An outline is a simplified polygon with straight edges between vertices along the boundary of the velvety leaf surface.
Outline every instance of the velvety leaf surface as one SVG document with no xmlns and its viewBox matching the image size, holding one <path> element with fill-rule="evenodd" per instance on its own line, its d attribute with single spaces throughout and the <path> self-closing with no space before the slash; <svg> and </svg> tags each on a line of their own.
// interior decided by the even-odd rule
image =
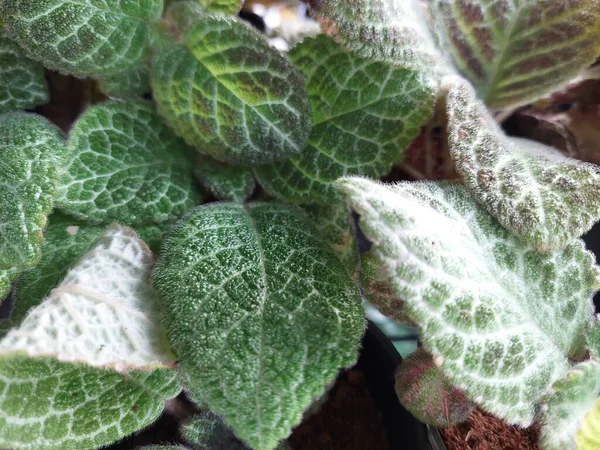
<svg viewBox="0 0 600 450">
<path fill-rule="evenodd" d="M 451 54 L 458 69 L 471 80 L 477 90 L 479 98 L 492 107 L 504 107 L 528 103 L 562 86 L 595 61 L 600 51 L 600 4 L 595 0 L 495 0 L 429 0 L 431 14 L 443 48 Z"/>
<path fill-rule="evenodd" d="M 15 281 L 19 274 L 19 270 L 16 268 L 11 268 L 13 269 L 0 270 L 0 304 L 6 297 L 10 291 L 12 282 Z"/>
<path fill-rule="evenodd" d="M 0 24 L 0 114 L 12 111 L 31 109 L 48 101 L 49 97 L 48 89 L 44 74 L 44 70 L 42 65 L 27 58 L 15 42 L 3 35 Z"/>
<path fill-rule="evenodd" d="M 162 413 L 165 400 L 176 396 L 181 389 L 172 370 L 159 369 L 149 372 L 139 371 L 124 373 L 94 368 L 81 364 L 63 363 L 51 358 L 30 358 L 18 355 L 0 357 L 0 382 L 2 389 L 0 396 L 0 446 L 4 448 L 35 450 L 92 450 L 110 444 L 152 424 Z"/>
<path fill-rule="evenodd" d="M 587 439 L 580 435 L 580 430 L 588 415 L 594 415 L 593 410 L 599 401 L 600 391 L 600 363 L 593 361 L 588 361 L 576 365 L 562 378 L 554 383 L 550 392 L 543 400 L 541 418 L 541 431 L 540 442 L 543 450 L 590 450 L 600 448 L 600 435 L 591 435 L 582 430 L 596 444 L 579 445 L 581 438 Z M 576 434 L 582 437 L 576 440 Z M 589 422 L 586 426 L 592 425 Z"/>
<path fill-rule="evenodd" d="M 201 157 L 198 161 L 194 170 L 194 174 L 199 182 L 219 200 L 225 201 L 244 202 L 254 191 L 256 185 L 252 171 L 242 165 L 225 164 L 208 157 Z"/>
<path fill-rule="evenodd" d="M 69 156 L 56 203 L 61 210 L 90 223 L 105 224 L 115 221 L 128 225 L 136 225 L 173 220 L 201 201 L 201 196 L 193 178 L 193 151 L 169 129 L 149 102 L 108 101 L 90 108 L 80 117 L 73 127 L 68 142 Z"/>
<path fill-rule="evenodd" d="M 387 186 L 361 178 L 346 178 L 339 182 L 340 188 L 352 207 L 361 215 L 360 227 L 373 244 L 372 250 L 388 274 L 395 293 L 404 300 L 406 313 L 421 329 L 423 347 L 438 360 L 440 369 L 454 386 L 464 391 L 468 398 L 495 415 L 511 423 L 527 426 L 533 421 L 535 404 L 551 383 L 564 375 L 569 367 L 566 356 L 581 357 L 585 350 L 585 332 L 592 313 L 592 296 L 597 286 L 598 271 L 591 253 L 586 251 L 581 241 L 573 240 L 561 251 L 544 254 L 506 230 L 473 201 L 465 188 L 458 184 L 425 182 L 409 183 Z"/>
<path fill-rule="evenodd" d="M 165 324 L 191 396 L 224 417 L 225 422 L 254 449 L 263 450 L 275 448 L 279 440 L 284 439 L 300 421 L 303 413 L 325 390 L 325 386 L 335 378 L 339 369 L 354 364 L 365 324 L 364 314 L 359 293 L 340 261 L 311 233 L 311 228 L 296 208 L 259 202 L 247 205 L 221 203 L 199 207 L 179 222 L 166 241 L 153 276 L 154 285 L 158 289 L 165 313 Z"/>
<path fill-rule="evenodd" d="M 126 1 L 114 0 L 12 0 L 6 2 L 3 19 L 11 37 L 25 50 L 28 56 L 43 63 L 45 67 L 82 77 L 108 75 L 121 72 L 141 64 L 150 56 L 147 46 L 151 31 L 149 22 L 160 17 L 163 7 L 163 0 Z"/>
<path fill-rule="evenodd" d="M 52 210 L 56 188 L 59 176 L 58 170 L 65 153 L 65 148 L 60 130 L 41 116 L 22 113 L 10 113 L 0 116 L 0 270 L 26 269 L 33 266 L 41 259 L 40 246 L 43 240 L 43 230 L 46 226 L 47 216 Z"/>
<path fill-rule="evenodd" d="M 71 268 L 58 286 L 54 288 L 42 303 L 30 310 L 18 327 L 10 331 L 0 342 L 0 355 L 5 354 L 23 353 L 33 357 L 48 356 L 67 362 L 83 362 L 91 366 L 102 367 L 113 367 L 117 370 L 148 369 L 172 365 L 176 361 L 169 347 L 158 306 L 156 293 L 150 284 L 150 275 L 155 262 L 152 253 L 130 228 L 115 226 L 109 229 L 81 259 Z"/>
<path fill-rule="evenodd" d="M 220 417 L 208 411 L 204 411 L 199 414 L 188 419 L 181 424 L 180 433 L 183 439 L 195 448 L 217 449 L 238 450 L 250 450 L 247 446 L 237 438 L 231 429 L 225 425 Z"/>
<path fill-rule="evenodd" d="M 292 50 L 289 56 L 305 75 L 312 108 L 312 128 L 308 146 L 303 153 L 286 161 L 256 168 L 257 179 L 268 192 L 280 198 L 294 202 L 326 204 L 336 200 L 336 192 L 332 185 L 335 180 L 345 175 L 362 175 L 378 178 L 390 171 L 393 164 L 401 159 L 403 152 L 432 114 L 435 101 L 435 90 L 424 82 L 423 78 L 416 72 L 364 59 L 349 53 L 327 36 L 320 36 L 316 38 L 307 39 Z"/>
<path fill-rule="evenodd" d="M 228 14 L 235 15 L 241 10 L 244 0 L 199 0 L 200 3 L 207 11 L 212 12 Z"/>
<path fill-rule="evenodd" d="M 544 250 L 562 247 L 588 230 L 600 217 L 600 170 L 597 166 L 564 157 L 558 151 L 535 142 L 521 139 L 508 138 L 499 127 L 482 102 L 476 99 L 474 90 L 463 80 L 453 78 L 448 81 L 449 91 L 447 101 L 449 148 L 458 172 L 464 179 L 466 186 L 478 202 L 505 227 Z"/>
<path fill-rule="evenodd" d="M 463 422 L 468 418 L 475 406 L 462 392 L 453 387 L 436 365 L 431 355 L 421 348 L 419 348 L 402 362 L 395 375 L 395 390 L 402 405 L 418 419 L 423 422 L 438 427 L 444 427 Z"/>
<path fill-rule="evenodd" d="M 600 362 L 600 318 L 597 314 L 593 321 L 590 325 L 588 330 L 586 334 L 586 340 L 588 349 L 590 353 L 590 356 Z"/>
<path fill-rule="evenodd" d="M 150 93 L 151 91 L 148 69 L 144 66 L 142 66 L 125 72 L 104 77 L 99 80 L 99 87 L 102 92 L 109 97 L 135 100 L 140 99 L 146 94 Z"/>
<path fill-rule="evenodd" d="M 159 108 L 174 130 L 201 153 L 209 155 L 218 160 L 248 164 L 256 164 L 285 159 L 298 154 L 305 148 L 310 128 L 307 95 L 302 76 L 290 61 L 275 49 L 256 31 L 236 19 L 222 16 L 206 16 L 183 38 L 183 45 L 175 45 L 161 51 L 154 60 L 151 75 L 153 92 Z"/>
</svg>

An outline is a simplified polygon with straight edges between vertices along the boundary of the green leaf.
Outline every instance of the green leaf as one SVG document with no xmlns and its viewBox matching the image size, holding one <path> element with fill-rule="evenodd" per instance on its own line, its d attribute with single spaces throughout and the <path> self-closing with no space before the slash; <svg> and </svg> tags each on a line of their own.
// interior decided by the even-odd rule
<svg viewBox="0 0 600 450">
<path fill-rule="evenodd" d="M 41 304 L 30 310 L 25 318 L 0 341 L 0 355 L 5 354 L 23 353 L 33 357 L 54 357 L 60 361 L 73 362 L 83 362 L 90 366 L 114 368 L 119 371 L 128 370 L 146 370 L 174 365 L 175 359 L 166 340 L 166 333 L 161 323 L 162 316 L 158 310 L 156 293 L 150 284 L 150 274 L 155 262 L 152 253 L 130 228 L 115 226 L 109 229 L 81 259 L 70 269 L 57 287 L 51 291 Z"/>
<path fill-rule="evenodd" d="M 268 192 L 280 198 L 294 202 L 326 204 L 336 200 L 336 192 L 331 183 L 344 175 L 362 175 L 378 178 L 389 172 L 394 162 L 399 161 L 410 142 L 419 132 L 422 125 L 432 116 L 435 100 L 435 90 L 424 82 L 423 78 L 416 72 L 364 59 L 350 54 L 326 36 L 320 36 L 315 39 L 307 39 L 291 51 L 290 58 L 305 74 L 311 103 L 313 128 L 310 135 L 308 147 L 302 154 L 287 161 L 256 168 L 257 179 Z"/>
<path fill-rule="evenodd" d="M 151 75 L 151 80 L 154 96 L 162 113 L 175 131 L 200 152 L 222 161 L 256 164 L 285 159 L 298 154 L 305 148 L 310 128 L 307 95 L 302 76 L 290 61 L 267 43 L 259 33 L 240 21 L 228 17 L 206 16 L 184 37 L 183 45 L 175 45 L 161 51 L 154 60 Z"/>
<path fill-rule="evenodd" d="M 199 0 L 200 3 L 207 11 L 212 12 L 235 15 L 239 13 L 245 0 Z"/>
<path fill-rule="evenodd" d="M 0 25 L 0 114 L 13 111 L 32 109 L 39 105 L 46 103 L 49 99 L 48 87 L 44 75 L 44 69 L 42 65 L 27 58 L 15 42 L 2 35 L 2 30 Z"/>
<path fill-rule="evenodd" d="M 575 440 L 577 444 L 577 450 L 597 450 L 600 446 L 600 442 L 599 438 L 600 434 L 600 399 L 596 399 L 594 406 L 585 416 L 580 428 L 575 437 Z"/>
<path fill-rule="evenodd" d="M 113 98 L 119 98 L 135 100 L 140 99 L 146 94 L 151 92 L 148 67 L 142 66 L 128 71 L 104 77 L 99 80 L 99 89 L 106 95 Z"/>
<path fill-rule="evenodd" d="M 402 361 L 395 375 L 395 390 L 402 405 L 418 419 L 423 422 L 438 427 L 444 427 L 460 423 L 467 419 L 476 406 L 467 399 L 464 393 L 454 388 L 438 368 L 430 354 L 420 348 Z"/>
<path fill-rule="evenodd" d="M 98 224 L 116 221 L 128 225 L 136 225 L 168 221 L 176 218 L 195 205 L 200 203 L 201 197 L 193 178 L 193 151 L 180 139 L 171 132 L 149 102 L 135 102 L 109 101 L 88 109 L 73 126 L 68 142 L 69 156 L 57 200 L 58 207 L 63 211 L 88 222 Z"/>
<path fill-rule="evenodd" d="M 596 315 L 594 319 L 590 325 L 588 330 L 586 334 L 586 339 L 587 347 L 590 353 L 590 356 L 600 362 L 600 316 Z"/>
<path fill-rule="evenodd" d="M 219 200 L 225 201 L 244 202 L 253 192 L 256 185 L 253 174 L 247 167 L 236 165 L 222 163 L 209 157 L 202 157 L 197 164 L 194 171 L 197 180 Z"/>
<path fill-rule="evenodd" d="M 83 364 L 63 363 L 51 358 L 30 358 L 20 355 L 0 356 L 0 374 L 2 389 L 0 396 L 0 448 L 35 450 L 91 450 L 110 444 L 150 425 L 160 416 L 164 407 L 164 401 L 177 395 L 181 389 L 172 370 L 161 369 L 150 372 L 138 371 L 123 373 L 89 367 Z"/>
<path fill-rule="evenodd" d="M 587 449 L 591 450 L 599 448 L 600 442 L 598 434 L 592 435 L 587 434 L 595 444 L 581 445 L 585 439 L 580 433 L 582 425 L 599 401 L 600 391 L 600 363 L 593 361 L 588 361 L 576 365 L 562 378 L 554 383 L 550 392 L 544 398 L 542 402 L 541 417 L 540 443 L 543 450 L 582 450 Z"/>
<path fill-rule="evenodd" d="M 198 0 L 179 0 L 171 3 L 166 10 L 165 15 L 165 20 L 168 25 L 167 31 L 175 40 L 171 42 L 181 41 L 207 14 L 204 8 L 199 4 Z"/>
<path fill-rule="evenodd" d="M 14 282 L 19 274 L 19 270 L 16 268 L 11 268 L 13 269 L 0 270 L 0 304 L 10 292 L 13 280 Z"/>
<path fill-rule="evenodd" d="M 44 234 L 44 242 L 41 247 L 42 257 L 39 263 L 31 269 L 24 272 L 20 275 L 15 294 L 15 300 L 11 314 L 11 320 L 17 324 L 21 323 L 30 309 L 40 304 L 50 292 L 54 288 L 62 281 L 68 270 L 91 246 L 107 229 L 107 226 L 94 226 L 55 212 L 49 219 L 49 224 Z M 156 253 L 160 247 L 163 233 L 172 226 L 169 222 L 164 224 L 136 227 L 136 231 L 142 240 Z"/>
<path fill-rule="evenodd" d="M 128 70 L 143 63 L 150 55 L 147 44 L 151 37 L 151 22 L 161 17 L 163 6 L 162 0 L 127 1 L 109 0 L 12 0 L 6 2 L 4 16 L 5 24 L 10 36 L 26 51 L 28 56 L 42 63 L 48 68 L 82 77 L 111 75 Z"/>
<path fill-rule="evenodd" d="M 561 251 L 542 253 L 502 227 L 478 205 L 462 185 L 447 183 L 405 183 L 389 186 L 358 178 L 345 178 L 337 184 L 353 208 L 361 215 L 360 226 L 373 245 L 372 250 L 389 276 L 394 292 L 405 301 L 405 312 L 420 328 L 424 348 L 438 360 L 440 369 L 455 387 L 464 391 L 468 398 L 498 417 L 522 426 L 528 426 L 533 421 L 535 405 L 544 391 L 568 370 L 567 356 L 578 359 L 585 351 L 585 333 L 593 310 L 592 296 L 597 286 L 598 271 L 593 257 L 579 240 L 572 241 Z"/>
<path fill-rule="evenodd" d="M 180 429 L 180 433 L 183 439 L 194 446 L 194 448 L 240 450 L 250 450 L 247 446 L 237 438 L 231 429 L 225 425 L 222 419 L 209 411 L 204 411 L 199 414 L 191 417 L 182 423 Z"/>
<path fill-rule="evenodd" d="M 492 107 L 505 107 L 525 104 L 537 99 L 562 86 L 593 63 L 600 52 L 600 4 L 595 0 L 554 0 L 505 1 L 491 7 L 488 0 L 429 0 L 431 14 L 443 48 L 450 53 L 456 66 L 476 86 L 479 98 Z"/>
<path fill-rule="evenodd" d="M 205 404 L 215 413 L 221 415 L 236 434 L 256 450 L 272 449 L 301 421 L 303 412 L 325 391 L 326 385 L 336 377 L 339 368 L 351 366 L 356 360 L 365 321 L 359 292 L 339 260 L 311 233 L 311 228 L 297 209 L 276 204 L 258 203 L 243 205 L 222 203 L 199 207 L 182 219 L 166 240 L 153 276 L 154 285 L 158 289 L 165 314 L 165 325 L 185 379 L 184 383 L 193 398 Z"/>
<path fill-rule="evenodd" d="M 449 149 L 458 171 L 463 178 L 468 189 L 480 204 L 505 227 L 545 251 L 555 248 L 561 248 L 591 228 L 594 223 L 600 219 L 600 170 L 597 166 L 564 157 L 557 150 L 532 141 L 507 137 L 481 102 L 476 99 L 475 92 L 465 80 L 454 78 L 444 83 L 449 86 L 447 101 Z"/>
<path fill-rule="evenodd" d="M 41 258 L 40 249 L 43 239 L 43 230 L 46 226 L 47 216 L 52 210 L 56 188 L 59 176 L 58 170 L 65 153 L 65 148 L 60 130 L 41 116 L 22 113 L 8 113 L 0 117 L 0 270 L 24 269 L 34 266 Z"/>
</svg>

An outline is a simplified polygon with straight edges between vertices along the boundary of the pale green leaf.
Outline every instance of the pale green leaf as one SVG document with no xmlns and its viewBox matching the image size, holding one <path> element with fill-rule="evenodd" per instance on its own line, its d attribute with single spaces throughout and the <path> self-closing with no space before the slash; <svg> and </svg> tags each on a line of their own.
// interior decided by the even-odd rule
<svg viewBox="0 0 600 450">
<path fill-rule="evenodd" d="M 15 281 L 19 274 L 19 270 L 16 268 L 11 268 L 13 269 L 0 270 L 0 304 L 4 300 L 11 290 L 12 282 Z"/>
<path fill-rule="evenodd" d="M 27 58 L 15 42 L 4 36 L 0 24 L 0 114 L 12 111 L 31 109 L 48 101 L 49 95 L 42 65 Z"/>
<path fill-rule="evenodd" d="M 460 184 L 423 182 L 386 186 L 361 178 L 345 178 L 338 183 L 347 200 L 360 215 L 360 227 L 373 245 L 372 250 L 388 274 L 395 293 L 403 299 L 406 313 L 420 327 L 423 347 L 439 361 L 440 369 L 454 386 L 464 391 L 467 397 L 491 413 L 512 423 L 527 426 L 532 422 L 536 403 L 544 391 L 568 370 L 567 356 L 577 358 L 585 353 L 585 332 L 593 311 L 592 296 L 597 286 L 598 271 L 592 254 L 586 251 L 581 241 L 573 240 L 561 251 L 542 253 L 502 227 L 473 201 L 469 193 Z"/>
<path fill-rule="evenodd" d="M 198 181 L 219 200 L 225 201 L 244 202 L 253 192 L 256 186 L 253 174 L 247 167 L 219 162 L 209 157 L 201 157 L 198 162 L 194 170 L 195 175 Z"/>
<path fill-rule="evenodd" d="M 108 101 L 88 109 L 73 126 L 67 143 L 69 155 L 57 200 L 57 206 L 63 211 L 85 221 L 98 224 L 116 221 L 128 225 L 136 225 L 168 221 L 176 218 L 200 202 L 201 196 L 193 177 L 193 151 L 169 129 L 149 102 Z"/>
<path fill-rule="evenodd" d="M 180 221 L 165 242 L 153 278 L 165 311 L 165 325 L 185 379 L 184 384 L 193 398 L 205 404 L 215 413 L 221 415 L 236 434 L 256 450 L 272 449 L 301 421 L 303 412 L 325 391 L 326 385 L 336 377 L 338 370 L 355 362 L 365 323 L 364 314 L 359 293 L 340 261 L 314 236 L 300 211 L 295 208 L 266 203 L 242 205 L 221 203 L 199 207 Z"/>
<path fill-rule="evenodd" d="M 524 104 L 533 101 L 562 86 L 595 61 L 600 51 L 600 4 L 595 0 L 502 0 L 491 2 L 487 0 L 429 0 L 431 14 L 443 48 L 452 55 L 455 65 L 476 87 L 480 99 L 492 107 L 504 107 Z"/>
<path fill-rule="evenodd" d="M 51 358 L 30 358 L 18 355 L 0 357 L 0 448 L 35 450 L 93 450 L 110 444 L 150 425 L 157 420 L 164 408 L 164 401 L 179 394 L 180 387 L 172 370 L 158 369 L 151 372 L 138 371 L 123 373 L 94 368 L 81 364 L 63 363 Z"/>
<path fill-rule="evenodd" d="M 237 438 L 231 429 L 224 424 L 223 419 L 209 411 L 203 411 L 199 414 L 191 417 L 182 423 L 180 427 L 180 433 L 183 439 L 195 448 L 210 449 L 245 450 L 250 450 L 247 446 Z"/>
<path fill-rule="evenodd" d="M 114 368 L 118 371 L 140 369 L 145 370 L 173 365 L 175 361 L 168 344 L 158 308 L 156 293 L 150 284 L 150 276 L 154 263 L 153 254 L 131 229 L 114 225 L 109 229 L 81 259 L 70 269 L 57 287 L 53 289 L 40 305 L 32 308 L 18 326 L 9 332 L 0 342 L 0 355 L 22 353 L 34 357 L 54 357 L 60 361 L 73 362 L 83 362 L 91 366 Z"/>
<path fill-rule="evenodd" d="M 144 66 L 141 66 L 125 72 L 104 77 L 99 80 L 99 89 L 106 95 L 113 98 L 119 98 L 136 100 L 151 92 L 148 68 Z"/>
<path fill-rule="evenodd" d="M 200 3 L 207 11 L 212 12 L 235 15 L 238 14 L 242 7 L 244 0 L 198 0 Z"/>
<path fill-rule="evenodd" d="M 294 48 L 290 54 L 292 61 L 305 73 L 312 109 L 312 119 L 313 125 L 308 146 L 302 154 L 286 161 L 256 168 L 257 179 L 268 192 L 280 198 L 294 202 L 326 204 L 336 200 L 336 192 L 332 185 L 335 180 L 345 175 L 363 175 L 377 178 L 388 173 L 395 162 L 399 161 L 410 142 L 419 132 L 422 125 L 431 117 L 435 101 L 435 90 L 424 82 L 420 75 L 412 71 L 360 58 L 349 53 L 326 36 L 322 35 L 314 39 L 308 39 Z"/>
<path fill-rule="evenodd" d="M 600 363 L 592 360 L 575 365 L 565 376 L 554 383 L 549 393 L 544 398 L 542 402 L 541 415 L 540 445 L 543 450 L 590 450 L 600 448 L 600 438 L 597 434 L 588 436 L 595 442 L 595 446 L 585 446 L 576 441 L 576 437 L 587 415 L 591 413 L 599 401 L 600 393 Z"/>
<path fill-rule="evenodd" d="M 564 157 L 557 150 L 532 141 L 507 137 L 481 102 L 477 100 L 473 89 L 465 80 L 453 78 L 448 80 L 449 91 L 447 101 L 449 149 L 458 171 L 463 178 L 467 187 L 478 202 L 506 228 L 544 250 L 562 247 L 591 228 L 600 217 L 600 170 L 597 166 Z"/>
<path fill-rule="evenodd" d="M 150 55 L 148 44 L 152 34 L 150 22 L 160 17 L 163 7 L 163 0 L 126 1 L 112 0 L 13 0 L 6 2 L 3 20 L 10 36 L 26 51 L 28 56 L 43 63 L 46 67 L 81 77 L 110 75 L 125 71 L 143 63 Z"/>
<path fill-rule="evenodd" d="M 168 33 L 175 39 L 172 43 L 176 41 L 181 41 L 207 14 L 205 10 L 200 4 L 198 0 L 182 0 L 173 2 L 169 5 L 165 13 L 165 20 L 168 25 Z"/>
<path fill-rule="evenodd" d="M 46 226 L 47 216 L 52 210 L 59 175 L 58 171 L 65 154 L 65 148 L 60 130 L 41 116 L 22 113 L 8 113 L 0 117 L 0 270 L 26 269 L 33 266 L 41 259 L 40 246 L 43 240 L 43 230 Z"/>
<path fill-rule="evenodd" d="M 589 328 L 586 334 L 586 341 L 590 356 L 600 362 L 600 316 L 596 315 L 591 323 L 590 322 Z"/>
<path fill-rule="evenodd" d="M 580 428 L 575 437 L 575 439 L 577 446 L 577 450 L 598 450 L 600 447 L 600 399 L 597 398 L 593 407 L 584 417 Z"/>
<path fill-rule="evenodd" d="M 432 356 L 420 348 L 403 360 L 395 375 L 395 390 L 402 405 L 418 419 L 422 422 L 439 427 L 444 427 L 460 423 L 466 420 L 475 407 L 460 390 L 454 388 L 438 368 Z"/>
<path fill-rule="evenodd" d="M 305 148 L 310 128 L 308 102 L 303 77 L 290 61 L 275 49 L 256 31 L 249 26 L 233 18 L 206 15 L 185 37 L 182 45 L 175 45 L 161 51 L 154 60 L 151 75 L 151 80 L 154 96 L 160 110 L 176 132 L 200 152 L 222 161 L 256 164 L 285 159 L 298 154 Z"/>
</svg>

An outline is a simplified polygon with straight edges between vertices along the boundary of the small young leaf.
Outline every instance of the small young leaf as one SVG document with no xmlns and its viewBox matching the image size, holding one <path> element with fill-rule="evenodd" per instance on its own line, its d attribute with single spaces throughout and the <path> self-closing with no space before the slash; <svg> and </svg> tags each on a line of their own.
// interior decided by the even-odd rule
<svg viewBox="0 0 600 450">
<path fill-rule="evenodd" d="M 307 39 L 291 51 L 290 57 L 305 74 L 312 107 L 313 128 L 310 135 L 308 146 L 302 154 L 286 161 L 256 168 L 257 179 L 267 191 L 280 198 L 295 202 L 326 204 L 338 200 L 332 182 L 345 175 L 363 175 L 378 178 L 390 171 L 393 163 L 400 160 L 403 152 L 432 114 L 435 102 L 435 89 L 425 83 L 420 75 L 412 71 L 360 58 L 349 53 L 326 36 L 320 36 L 315 39 Z"/>
<path fill-rule="evenodd" d="M 65 157 L 65 148 L 60 130 L 41 116 L 21 113 L 8 113 L 0 117 L 0 222 L 2 226 L 0 234 L 0 270 L 26 269 L 35 265 L 41 257 L 40 249 L 43 239 L 43 230 L 46 226 L 47 216 L 53 208 L 55 192 L 59 176 L 58 169 Z"/>
<path fill-rule="evenodd" d="M 600 4 L 595 0 L 554 0 L 500 1 L 491 8 L 489 0 L 429 0 L 431 11 L 443 47 L 452 55 L 455 65 L 476 86 L 479 98 L 492 107 L 505 107 L 524 104 L 533 101 L 562 86 L 595 61 L 600 51 Z"/>
<path fill-rule="evenodd" d="M 256 186 L 253 174 L 247 167 L 223 163 L 215 160 L 209 157 L 201 157 L 196 166 L 194 172 L 198 181 L 218 199 L 224 201 L 230 201 L 242 203 L 252 194 Z"/>
<path fill-rule="evenodd" d="M 0 356 L 0 376 L 3 388 L 0 394 L 0 447 L 5 448 L 31 450 L 71 450 L 96 449 L 110 444 L 152 424 L 162 414 L 165 400 L 176 396 L 181 391 L 173 370 L 158 369 L 150 372 L 138 371 L 123 373 L 89 367 L 83 364 L 63 363 L 51 358 L 30 358 L 20 355 Z"/>
<path fill-rule="evenodd" d="M 176 218 L 201 201 L 201 196 L 193 178 L 193 152 L 183 141 L 170 131 L 149 102 L 108 101 L 87 110 L 74 125 L 68 141 L 69 156 L 57 200 L 57 205 L 61 210 L 90 223 L 105 224 L 115 221 L 128 225 L 135 225 L 168 221 Z"/>
<path fill-rule="evenodd" d="M 223 203 L 199 207 L 180 221 L 165 242 L 153 278 L 163 304 L 169 338 L 178 357 L 190 395 L 204 403 L 215 413 L 221 415 L 236 434 L 256 450 L 272 449 L 301 421 L 303 412 L 324 392 L 327 384 L 335 378 L 338 370 L 355 362 L 365 324 L 364 313 L 359 293 L 339 260 L 311 232 L 311 228 L 297 209 L 274 204 L 258 203 L 244 205 Z"/>
<path fill-rule="evenodd" d="M 48 101 L 49 97 L 48 89 L 44 74 L 44 69 L 42 65 L 27 58 L 15 42 L 2 35 L 1 24 L 0 26 L 0 114 L 12 111 L 31 109 Z"/>
<path fill-rule="evenodd" d="M 60 361 L 81 362 L 98 367 L 113 367 L 119 371 L 137 369 L 145 370 L 172 365 L 176 361 L 169 348 L 157 304 L 156 294 L 150 283 L 150 274 L 154 264 L 153 254 L 131 229 L 116 226 L 110 229 L 96 243 L 67 273 L 63 280 L 40 305 L 30 310 L 18 328 L 10 331 L 0 342 L 0 354 L 11 354 L 19 352 L 36 357 L 52 356 Z"/>
<path fill-rule="evenodd" d="M 535 142 L 507 137 L 481 102 L 476 99 L 475 92 L 466 81 L 456 78 L 448 79 L 449 92 L 447 100 L 449 149 L 458 171 L 465 181 L 466 186 L 480 204 L 505 227 L 545 251 L 562 247 L 588 230 L 600 217 L 600 169 L 596 166 L 564 157 L 558 151 Z"/>
<path fill-rule="evenodd" d="M 114 98 L 119 98 L 135 100 L 140 99 L 146 94 L 151 92 L 148 68 L 144 66 L 141 66 L 125 72 L 104 77 L 99 80 L 99 87 L 102 92 L 108 96 Z"/>
<path fill-rule="evenodd" d="M 206 15 L 184 38 L 183 45 L 175 45 L 161 51 L 154 60 L 151 75 L 152 88 L 159 109 L 176 132 L 200 152 L 222 161 L 256 164 L 285 159 L 298 154 L 305 148 L 310 128 L 308 100 L 303 77 L 289 60 L 268 44 L 260 34 L 249 26 L 233 18 Z"/>
<path fill-rule="evenodd" d="M 223 419 L 209 411 L 204 411 L 199 414 L 190 418 L 183 422 L 180 429 L 180 433 L 183 439 L 194 446 L 195 448 L 238 450 L 250 450 L 245 444 L 237 438 L 231 429 L 224 424 Z"/>
<path fill-rule="evenodd" d="M 238 14 L 242 7 L 244 0 L 199 0 L 200 3 L 207 11 L 212 12 L 235 15 Z"/>
<path fill-rule="evenodd" d="M 463 393 L 452 386 L 436 365 L 432 356 L 420 348 L 402 361 L 395 375 L 395 390 L 402 405 L 418 419 L 423 422 L 438 427 L 445 427 L 465 421 L 476 406 L 467 399 Z"/>
<path fill-rule="evenodd" d="M 591 436 L 597 446 L 578 445 L 576 438 L 587 415 L 591 414 L 596 405 L 600 400 L 600 363 L 595 361 L 586 361 L 575 366 L 562 378 L 554 383 L 550 392 L 542 401 L 540 443 L 543 450 L 574 450 L 597 449 L 600 442 L 598 435 Z"/>
<path fill-rule="evenodd" d="M 465 392 L 468 398 L 508 422 L 526 426 L 532 422 L 536 403 L 544 391 L 569 368 L 566 356 L 581 357 L 585 350 L 585 334 L 592 312 L 592 296 L 597 286 L 598 271 L 592 254 L 586 251 L 581 241 L 572 241 L 563 250 L 545 254 L 508 232 L 474 202 L 464 187 L 451 183 L 404 183 L 393 186 L 386 186 L 361 178 L 346 178 L 337 183 L 352 206 L 361 216 L 360 227 L 373 244 L 372 250 L 390 277 L 392 288 L 405 302 L 406 313 L 421 329 L 424 349 L 440 360 L 440 369 L 453 385 Z"/>
<path fill-rule="evenodd" d="M 6 2 L 3 19 L 10 36 L 25 50 L 28 56 L 43 63 L 45 67 L 82 77 L 111 75 L 128 70 L 143 63 L 145 59 L 149 57 L 148 44 L 151 32 L 150 22 L 161 17 L 163 6 L 162 0 L 127 1 L 103 0 L 12 0 Z"/>
</svg>

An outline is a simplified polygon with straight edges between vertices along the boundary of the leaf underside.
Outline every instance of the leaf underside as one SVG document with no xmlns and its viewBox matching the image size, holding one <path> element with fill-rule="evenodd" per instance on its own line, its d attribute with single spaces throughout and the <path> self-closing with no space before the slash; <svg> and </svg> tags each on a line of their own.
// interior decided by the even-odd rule
<svg viewBox="0 0 600 450">
<path fill-rule="evenodd" d="M 225 164 L 217 161 L 209 157 L 201 157 L 198 161 L 194 170 L 194 173 L 198 181 L 219 200 L 243 203 L 253 192 L 256 185 L 252 171 L 246 167 L 239 165 Z"/>
<path fill-rule="evenodd" d="M 339 186 L 352 207 L 361 215 L 360 226 L 373 245 L 373 252 L 389 275 L 394 292 L 404 300 L 406 313 L 422 330 L 423 348 L 441 361 L 440 368 L 453 385 L 465 392 L 468 398 L 508 422 L 526 426 L 532 422 L 536 403 L 543 392 L 568 370 L 567 356 L 581 357 L 585 350 L 584 334 L 592 312 L 591 297 L 597 285 L 597 271 L 593 258 L 580 241 L 572 241 L 563 250 L 545 254 L 508 232 L 474 202 L 463 186 L 450 183 L 404 183 L 388 187 L 359 177 L 340 180 Z"/>
<path fill-rule="evenodd" d="M 180 221 L 165 242 L 153 279 L 166 312 L 165 324 L 191 396 L 222 416 L 228 425 L 253 448 L 263 450 L 274 448 L 302 418 L 302 414 L 336 376 L 338 369 L 354 364 L 365 324 L 360 295 L 340 262 L 311 232 L 310 227 L 297 209 L 274 204 L 258 203 L 243 205 L 222 203 L 199 207 Z"/>
<path fill-rule="evenodd" d="M 237 450 L 248 450 L 248 447 L 236 437 L 232 430 L 225 425 L 220 417 L 208 411 L 203 411 L 196 415 L 191 417 L 182 423 L 180 429 L 180 433 L 182 437 L 187 443 L 192 444 L 194 448 L 218 449 Z"/>
</svg>

